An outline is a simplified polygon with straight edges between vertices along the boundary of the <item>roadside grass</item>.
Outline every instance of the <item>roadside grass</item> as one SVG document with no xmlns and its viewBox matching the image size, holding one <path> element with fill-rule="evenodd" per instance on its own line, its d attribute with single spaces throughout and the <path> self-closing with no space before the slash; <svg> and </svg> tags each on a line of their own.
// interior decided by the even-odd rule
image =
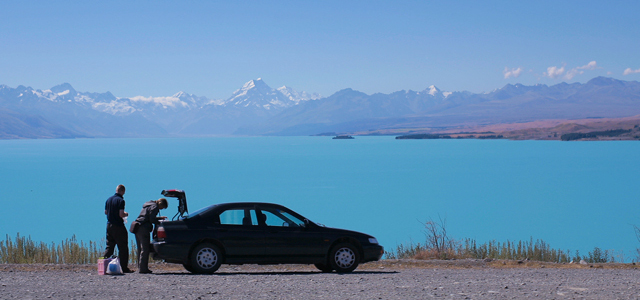
<svg viewBox="0 0 640 300">
<path fill-rule="evenodd" d="M 572 257 L 570 250 L 552 249 L 548 243 L 539 239 L 534 241 L 532 237 L 529 241 L 512 241 L 500 242 L 494 240 L 480 244 L 475 239 L 455 240 L 447 235 L 446 220 L 440 218 L 437 222 L 431 219 L 423 224 L 426 239 L 424 244 L 410 242 L 408 245 L 401 244 L 397 246 L 395 250 L 385 251 L 385 259 L 416 259 L 420 260 L 437 259 L 443 260 L 458 259 L 486 259 L 497 260 L 530 261 L 560 263 L 567 263 L 571 262 L 580 263 L 583 259 L 585 263 L 625 263 L 624 253 L 611 250 L 602 250 L 597 246 L 585 256 L 581 256 L 578 250 Z M 638 234 L 640 241 L 640 228 Z"/>
<path fill-rule="evenodd" d="M 585 256 L 581 256 L 579 250 L 572 256 L 569 250 L 552 249 L 547 242 L 539 239 L 534 242 L 533 237 L 528 241 L 511 242 L 513 241 L 500 242 L 494 240 L 480 244 L 474 239 L 466 239 L 462 241 L 451 238 L 447 233 L 447 220 L 441 217 L 437 220 L 430 219 L 424 223 L 425 243 L 421 245 L 420 243 L 415 244 L 412 242 L 407 245 L 399 244 L 395 250 L 385 251 L 385 259 L 417 259 L 421 260 L 430 259 L 480 259 L 524 261 L 530 261 L 560 263 L 567 263 L 572 262 L 579 263 L 583 261 L 587 263 L 625 263 L 624 253 L 611 250 L 603 250 L 596 247 Z M 640 242 L 640 228 L 635 227 L 637 237 Z"/>
<path fill-rule="evenodd" d="M 74 235 L 70 238 L 66 239 L 59 244 L 39 242 L 34 241 L 29 237 L 22 236 L 18 233 L 13 241 L 7 234 L 5 240 L 0 241 L 0 264 L 94 264 L 104 253 L 104 248 L 106 245 L 104 238 L 100 243 L 91 241 L 87 243 L 82 241 L 78 241 Z M 137 261 L 136 242 L 133 240 L 129 242 L 129 263 Z"/>
<path fill-rule="evenodd" d="M 470 258 L 475 259 L 529 260 L 547 262 L 556 262 L 560 263 L 575 260 L 578 262 L 583 259 L 587 262 L 612 262 L 616 261 L 607 257 L 601 257 L 606 254 L 600 251 L 583 258 L 578 255 L 571 258 L 568 251 L 553 249 L 545 242 L 541 240 L 533 241 L 520 241 L 516 242 L 508 241 L 504 242 L 490 241 L 479 245 L 474 239 L 467 239 L 463 242 L 451 241 L 448 247 L 442 249 L 438 249 L 427 244 L 409 244 L 408 246 L 398 245 L 395 250 L 385 252 L 386 259 L 466 259 Z"/>
<path fill-rule="evenodd" d="M 612 250 L 603 250 L 598 247 L 596 247 L 585 256 L 581 256 L 577 250 L 572 257 L 569 250 L 552 249 L 546 242 L 539 240 L 521 241 L 515 242 L 509 241 L 503 242 L 491 241 L 478 245 L 476 241 L 472 239 L 467 239 L 462 243 L 454 242 L 454 247 L 438 250 L 425 244 L 425 245 L 409 243 L 408 245 L 398 245 L 395 250 L 385 251 L 385 259 L 417 259 L 421 260 L 434 259 L 486 259 L 505 260 L 565 263 L 573 262 L 578 263 L 583 260 L 587 263 L 620 263 L 624 262 L 624 257 Z"/>
<path fill-rule="evenodd" d="M 400 260 L 404 259 L 427 260 L 491 259 L 496 260 L 531 261 L 561 263 L 576 262 L 583 260 L 588 263 L 616 263 L 625 262 L 624 257 L 616 256 L 613 250 L 601 250 L 597 247 L 585 256 L 581 256 L 577 250 L 572 257 L 569 250 L 552 249 L 546 242 L 539 240 L 520 241 L 516 242 L 508 241 L 504 242 L 490 241 L 479 245 L 474 239 L 466 239 L 461 242 L 448 237 L 440 230 L 431 230 L 427 235 L 427 241 L 423 244 L 418 243 L 400 244 L 393 250 L 385 252 L 385 260 Z M 0 241 L 0 264 L 94 264 L 104 254 L 105 241 L 97 242 L 90 241 L 86 243 L 76 239 L 75 235 L 58 244 L 33 241 L 30 236 L 22 236 L 18 233 L 13 240 L 7 234 L 5 240 Z M 129 262 L 134 264 L 137 260 L 136 242 L 132 239 L 129 243 Z M 431 221 L 424 224 L 432 229 L 439 229 L 441 225 Z"/>
</svg>

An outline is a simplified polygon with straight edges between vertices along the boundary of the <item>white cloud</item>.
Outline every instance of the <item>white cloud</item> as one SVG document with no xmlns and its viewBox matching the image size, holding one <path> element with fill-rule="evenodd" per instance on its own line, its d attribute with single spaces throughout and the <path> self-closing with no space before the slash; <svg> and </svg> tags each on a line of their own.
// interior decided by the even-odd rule
<svg viewBox="0 0 640 300">
<path fill-rule="evenodd" d="M 582 70 L 596 70 L 594 69 L 598 68 L 596 61 L 591 61 L 586 65 L 579 67 L 575 68 L 577 69 Z"/>
<path fill-rule="evenodd" d="M 506 66 L 503 72 L 504 76 L 504 79 L 508 79 L 508 78 L 512 77 L 516 78 L 519 77 L 522 71 L 522 68 L 518 67 L 519 68 L 515 69 L 516 68 L 509 70 L 508 66 L 507 68 Z"/>
<path fill-rule="evenodd" d="M 565 79 L 570 80 L 574 77 L 579 74 L 584 74 L 584 70 L 594 70 L 598 68 L 596 61 L 591 61 L 586 65 L 579 67 L 574 68 L 568 71 L 566 75 L 565 74 Z"/>
<path fill-rule="evenodd" d="M 556 67 L 557 66 L 547 67 L 547 72 L 546 72 L 542 74 L 546 77 L 551 77 L 549 78 L 555 79 L 563 75 L 565 71 L 565 67 L 564 66 L 560 68 Z"/>
<path fill-rule="evenodd" d="M 170 106 L 174 107 L 178 104 L 184 105 L 183 104 L 179 98 L 175 97 L 153 97 L 135 96 L 137 97 L 128 98 L 132 101 L 136 101 L 135 102 L 139 101 L 144 102 L 151 102 L 165 106 Z"/>
<path fill-rule="evenodd" d="M 567 80 L 571 80 L 577 75 L 585 73 L 585 70 L 593 70 L 601 68 L 598 66 L 596 61 L 592 61 L 587 64 L 582 66 L 573 68 L 567 71 L 565 70 L 566 64 L 561 67 L 553 66 L 547 68 L 547 72 L 543 73 L 543 76 L 555 79 L 562 77 Z"/>
<path fill-rule="evenodd" d="M 633 74 L 640 73 L 640 69 L 634 70 L 630 68 L 628 68 L 624 70 L 623 75 L 628 75 Z"/>
<path fill-rule="evenodd" d="M 576 68 L 569 70 L 566 74 L 564 78 L 568 80 L 570 80 L 574 77 L 579 74 L 583 74 L 585 72 L 580 70 L 579 70 Z"/>
<path fill-rule="evenodd" d="M 92 106 L 95 109 L 115 115 L 125 115 L 130 114 L 136 111 L 136 109 L 125 102 L 112 101 L 110 102 L 103 102 L 93 103 Z"/>
</svg>

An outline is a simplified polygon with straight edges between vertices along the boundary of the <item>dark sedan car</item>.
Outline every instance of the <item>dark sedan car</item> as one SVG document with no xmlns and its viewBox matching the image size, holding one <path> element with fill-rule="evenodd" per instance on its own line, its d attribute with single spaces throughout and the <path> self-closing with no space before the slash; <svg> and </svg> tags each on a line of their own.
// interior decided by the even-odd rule
<svg viewBox="0 0 640 300">
<path fill-rule="evenodd" d="M 209 206 L 185 217 L 180 218 L 176 221 L 164 221 L 159 227 L 153 245 L 155 252 L 155 259 L 161 259 L 171 263 L 182 263 L 187 270 L 196 273 L 213 273 L 223 264 L 314 264 L 320 271 L 327 272 L 336 271 L 340 273 L 351 272 L 361 263 L 379 260 L 383 254 L 383 249 L 374 237 L 358 232 L 324 227 L 313 222 L 281 205 L 265 203 L 228 203 Z"/>
</svg>

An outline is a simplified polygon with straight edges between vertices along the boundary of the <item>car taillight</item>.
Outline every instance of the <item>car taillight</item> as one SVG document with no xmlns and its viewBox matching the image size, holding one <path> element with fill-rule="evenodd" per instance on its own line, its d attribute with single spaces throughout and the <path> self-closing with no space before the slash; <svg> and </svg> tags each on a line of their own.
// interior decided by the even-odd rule
<svg viewBox="0 0 640 300">
<path fill-rule="evenodd" d="M 164 227 L 163 228 L 162 226 L 158 228 L 157 233 L 157 237 L 158 239 L 162 239 L 166 238 L 166 235 Z"/>
</svg>

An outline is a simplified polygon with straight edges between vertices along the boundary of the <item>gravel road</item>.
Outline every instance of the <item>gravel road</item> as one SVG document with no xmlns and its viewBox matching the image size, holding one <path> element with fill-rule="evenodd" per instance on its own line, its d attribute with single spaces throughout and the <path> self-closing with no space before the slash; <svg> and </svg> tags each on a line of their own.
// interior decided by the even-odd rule
<svg viewBox="0 0 640 300">
<path fill-rule="evenodd" d="M 213 275 L 191 275 L 176 265 L 151 264 L 154 274 L 98 275 L 96 266 L 80 265 L 0 265 L 0 299 L 110 299 L 114 298 L 135 299 L 358 299 L 424 299 L 433 298 L 456 299 L 640 299 L 640 270 L 628 265 L 620 267 L 551 265 L 514 265 L 496 262 L 436 262 L 384 261 L 363 265 L 350 274 L 322 273 L 309 266 L 280 265 L 276 266 L 223 266 Z"/>
</svg>

